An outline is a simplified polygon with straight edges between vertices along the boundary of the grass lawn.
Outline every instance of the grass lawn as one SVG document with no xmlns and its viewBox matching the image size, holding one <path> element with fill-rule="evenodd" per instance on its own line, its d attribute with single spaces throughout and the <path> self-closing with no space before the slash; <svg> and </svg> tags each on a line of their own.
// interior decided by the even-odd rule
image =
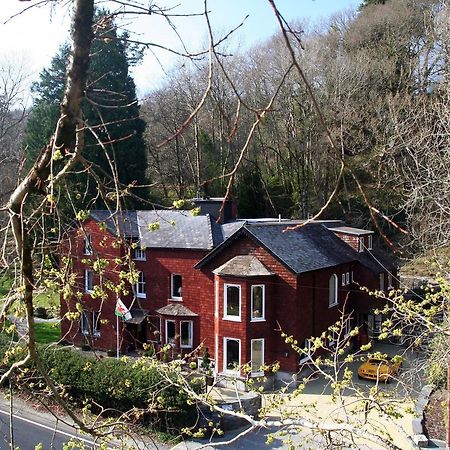
<svg viewBox="0 0 450 450">
<path fill-rule="evenodd" d="M 60 322 L 53 323 L 49 322 L 39 322 L 35 323 L 36 333 L 36 342 L 43 344 L 48 344 L 59 341 L 60 337 Z"/>
<path fill-rule="evenodd" d="M 49 292 L 44 292 L 34 296 L 34 305 L 35 307 L 40 306 L 45 308 L 59 306 L 60 301 L 60 297 L 58 293 L 51 291 L 47 291 Z"/>
</svg>

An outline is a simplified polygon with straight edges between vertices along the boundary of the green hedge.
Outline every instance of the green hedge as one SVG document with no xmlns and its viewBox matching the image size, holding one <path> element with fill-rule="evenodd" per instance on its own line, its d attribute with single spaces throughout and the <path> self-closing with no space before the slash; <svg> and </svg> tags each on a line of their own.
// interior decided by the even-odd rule
<svg viewBox="0 0 450 450">
<path fill-rule="evenodd" d="M 167 430 L 173 427 L 177 429 L 189 425 L 194 417 L 195 408 L 188 405 L 187 396 L 162 377 L 157 366 L 144 363 L 136 363 L 130 360 L 118 360 L 106 358 L 96 359 L 82 354 L 72 349 L 56 346 L 41 346 L 39 350 L 40 357 L 52 379 L 56 384 L 64 387 L 74 402 L 82 405 L 86 401 L 98 404 L 104 408 L 111 408 L 121 413 L 128 411 L 133 408 L 144 409 L 151 408 L 152 413 L 148 413 L 143 417 L 162 430 Z M 21 356 L 20 354 L 5 358 L 6 351 L 10 348 L 11 341 L 4 335 L 0 335 L 0 355 L 2 369 L 7 367 Z"/>
</svg>

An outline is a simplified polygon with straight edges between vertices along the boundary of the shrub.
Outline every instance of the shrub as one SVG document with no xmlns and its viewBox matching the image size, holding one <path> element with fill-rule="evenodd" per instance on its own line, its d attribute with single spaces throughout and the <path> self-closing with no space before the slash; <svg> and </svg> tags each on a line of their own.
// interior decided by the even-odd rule
<svg viewBox="0 0 450 450">
<path fill-rule="evenodd" d="M 161 374 L 158 366 L 145 361 L 134 362 L 129 360 L 103 359 L 99 360 L 66 347 L 52 345 L 52 346 L 38 346 L 38 352 L 44 366 L 55 383 L 64 388 L 74 402 L 81 406 L 86 401 L 92 404 L 96 404 L 106 409 L 110 408 L 115 410 L 119 413 L 128 411 L 133 408 L 144 409 L 149 408 L 150 412 L 143 416 L 143 422 L 151 424 L 153 428 L 162 431 L 179 430 L 184 427 L 194 423 L 195 406 L 188 406 L 187 395 L 166 380 Z M 24 356 L 26 351 L 24 346 L 18 346 L 8 335 L 0 334 L 0 369 L 7 367 Z M 10 354 L 11 349 L 19 349 Z M 169 376 L 177 377 L 175 373 Z"/>
<path fill-rule="evenodd" d="M 134 363 L 128 360 L 103 359 L 97 360 L 66 348 L 50 347 L 40 352 L 41 356 L 53 379 L 57 383 L 66 387 L 70 395 L 81 403 L 87 400 L 97 404 L 104 408 L 110 408 L 123 413 L 133 408 L 145 409 L 151 406 L 153 411 L 156 405 L 156 413 L 146 418 L 159 425 L 161 429 L 167 429 L 173 426 L 185 426 L 194 411 L 192 407 L 187 405 L 187 398 L 185 394 L 163 379 L 157 367 L 143 363 Z"/>
</svg>

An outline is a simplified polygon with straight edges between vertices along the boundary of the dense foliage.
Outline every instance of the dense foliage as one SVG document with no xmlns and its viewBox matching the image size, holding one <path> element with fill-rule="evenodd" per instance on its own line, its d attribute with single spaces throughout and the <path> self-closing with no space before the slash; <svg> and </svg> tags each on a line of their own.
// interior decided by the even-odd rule
<svg viewBox="0 0 450 450">
<path fill-rule="evenodd" d="M 177 373 L 169 371 L 163 372 L 156 362 L 143 357 L 138 363 L 127 359 L 118 360 L 107 358 L 97 359 L 87 356 L 73 349 L 52 345 L 40 347 L 39 356 L 55 384 L 69 395 L 72 403 L 81 406 L 88 402 L 93 412 L 101 408 L 112 409 L 112 414 L 127 413 L 132 410 L 136 412 L 135 417 L 142 417 L 145 422 L 151 421 L 155 427 L 166 431 L 172 428 L 180 428 L 190 423 L 194 416 L 195 406 L 188 406 L 186 394 L 170 384 L 170 377 L 175 377 Z M 14 361 L 23 356 L 23 347 L 17 346 L 6 334 L 0 334 L 0 367 L 8 367 Z M 25 368 L 16 378 L 17 384 L 26 383 L 29 388 L 39 385 L 34 373 Z"/>
<path fill-rule="evenodd" d="M 435 164 L 440 176 L 435 180 L 448 179 L 431 149 L 438 147 L 445 156 L 448 145 L 438 117 L 447 117 L 445 92 L 448 54 L 446 21 L 448 12 L 438 0 L 365 1 L 360 11 L 337 14 L 326 23 L 312 27 L 305 23 L 292 23 L 293 30 L 299 30 L 299 41 L 293 39 L 294 51 L 323 113 L 325 122 L 345 161 L 362 186 L 363 193 L 349 172 L 345 173 L 337 194 L 321 218 L 341 218 L 356 226 L 369 226 L 373 220 L 368 204 L 411 232 L 408 236 L 394 234 L 398 230 L 375 213 L 386 234 L 421 249 L 448 242 L 448 233 L 430 233 L 429 229 L 437 226 L 432 217 L 448 217 L 445 195 L 435 195 L 441 188 L 426 189 L 431 174 L 425 168 Z M 205 66 L 183 64 L 180 69 L 174 70 L 164 86 L 152 92 L 143 107 L 144 117 L 148 124 L 149 164 L 153 180 L 160 182 L 162 196 L 171 198 L 188 197 L 204 190 L 204 180 L 213 179 L 207 186 L 209 195 L 224 195 L 227 179 L 219 178 L 232 170 L 246 141 L 252 123 L 276 90 L 289 66 L 290 58 L 280 34 L 232 58 L 221 58 L 226 74 L 215 63 L 212 87 L 203 108 L 183 133 L 163 147 L 158 146 L 182 124 L 200 100 L 207 84 Z M 330 148 L 325 130 L 303 81 L 293 70 L 286 79 L 270 112 L 257 127 L 234 181 L 232 195 L 238 202 L 241 217 L 282 215 L 286 217 L 305 218 L 319 211 L 335 188 L 340 166 L 339 157 Z M 239 96 L 240 110 L 236 109 L 236 92 Z"/>
</svg>

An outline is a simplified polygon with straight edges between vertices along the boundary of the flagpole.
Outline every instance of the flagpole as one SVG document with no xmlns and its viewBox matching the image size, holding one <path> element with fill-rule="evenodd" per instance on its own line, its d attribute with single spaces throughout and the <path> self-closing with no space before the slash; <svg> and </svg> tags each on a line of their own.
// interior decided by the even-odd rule
<svg viewBox="0 0 450 450">
<path fill-rule="evenodd" d="M 119 337 L 119 317 L 120 316 L 116 315 L 116 347 L 117 351 L 116 355 L 116 359 L 119 359 L 120 353 L 119 344 L 120 346 Z"/>
</svg>

